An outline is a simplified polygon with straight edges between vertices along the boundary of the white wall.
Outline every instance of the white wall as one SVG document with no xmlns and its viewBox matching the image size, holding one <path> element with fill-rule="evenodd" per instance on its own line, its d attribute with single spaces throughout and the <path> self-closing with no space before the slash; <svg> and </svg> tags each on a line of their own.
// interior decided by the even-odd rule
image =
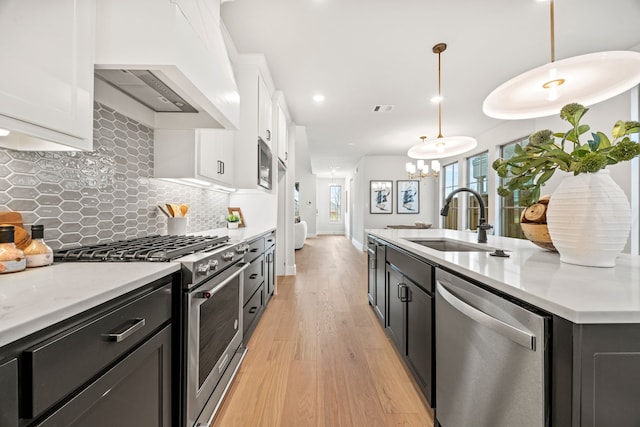
<svg viewBox="0 0 640 427">
<path fill-rule="evenodd" d="M 295 181 L 300 183 L 299 187 L 300 207 L 300 218 L 307 222 L 307 236 L 312 237 L 317 236 L 316 218 L 317 214 L 316 207 L 316 177 L 311 171 L 311 164 L 309 158 L 309 154 L 306 134 L 306 130 L 304 126 L 296 126 L 295 133 L 296 137 L 295 142 Z"/>
<path fill-rule="evenodd" d="M 288 148 L 288 160 L 286 173 L 279 172 L 278 197 L 278 232 L 277 267 L 276 271 L 277 275 L 296 275 L 295 253 L 294 212 L 294 205 L 293 198 L 295 179 L 295 160 L 296 156 L 295 145 L 295 124 L 291 123 L 289 126 L 287 146 Z M 287 232 L 281 233 L 283 229 Z"/>
<path fill-rule="evenodd" d="M 352 226 L 353 219 L 353 210 L 351 206 L 352 204 L 354 183 L 353 178 L 350 174 L 345 180 L 345 205 L 344 203 L 345 211 L 345 237 L 351 240 L 353 225 Z"/>
<path fill-rule="evenodd" d="M 275 187 L 277 184 L 277 180 L 273 183 L 274 187 L 271 193 L 261 192 L 252 190 L 248 191 L 241 190 L 230 194 L 229 206 L 233 207 L 239 207 L 241 210 L 247 227 L 273 228 L 277 228 L 277 217 L 278 201 Z"/>
<path fill-rule="evenodd" d="M 426 178 L 420 181 L 420 212 L 416 214 L 397 214 L 397 180 L 408 180 L 405 168 L 406 162 L 412 160 L 404 156 L 368 156 L 362 158 L 358 164 L 357 171 L 354 175 L 354 187 L 352 200 L 353 222 L 352 239 L 354 246 L 361 248 L 366 241 L 364 230 L 370 228 L 383 228 L 389 225 L 412 225 L 416 220 L 431 224 L 436 228 L 438 223 L 437 182 L 435 178 Z M 370 214 L 370 180 L 393 181 L 393 214 Z"/>
<path fill-rule="evenodd" d="M 347 184 L 345 178 L 318 178 L 316 182 L 317 209 L 318 213 L 316 221 L 318 235 L 323 234 L 345 235 L 345 189 L 347 189 Z M 329 222 L 330 205 L 329 190 L 330 185 L 341 185 L 341 221 L 337 222 Z"/>
</svg>

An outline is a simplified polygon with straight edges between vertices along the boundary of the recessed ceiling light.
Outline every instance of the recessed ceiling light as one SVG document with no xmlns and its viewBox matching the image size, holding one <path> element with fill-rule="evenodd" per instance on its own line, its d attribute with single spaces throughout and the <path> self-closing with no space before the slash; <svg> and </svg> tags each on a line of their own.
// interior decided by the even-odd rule
<svg viewBox="0 0 640 427">
<path fill-rule="evenodd" d="M 324 101 L 325 99 L 324 95 L 318 94 L 317 94 L 313 96 L 313 100 L 317 103 L 320 103 Z"/>
<path fill-rule="evenodd" d="M 431 102 L 437 104 L 441 102 L 442 102 L 442 96 L 435 96 L 430 99 Z"/>
</svg>

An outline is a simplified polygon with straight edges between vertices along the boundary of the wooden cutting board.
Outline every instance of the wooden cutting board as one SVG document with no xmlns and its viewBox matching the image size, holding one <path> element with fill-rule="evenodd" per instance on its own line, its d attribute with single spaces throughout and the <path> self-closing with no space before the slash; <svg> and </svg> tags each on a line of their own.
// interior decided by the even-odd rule
<svg viewBox="0 0 640 427">
<path fill-rule="evenodd" d="M 0 224 L 6 224 L 23 227 L 23 221 L 22 216 L 19 212 L 5 211 L 0 211 Z"/>
</svg>

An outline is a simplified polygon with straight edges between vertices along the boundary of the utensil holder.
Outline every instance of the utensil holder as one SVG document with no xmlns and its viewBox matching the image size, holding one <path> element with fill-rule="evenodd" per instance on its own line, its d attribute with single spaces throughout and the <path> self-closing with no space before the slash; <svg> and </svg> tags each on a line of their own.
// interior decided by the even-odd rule
<svg viewBox="0 0 640 427">
<path fill-rule="evenodd" d="M 168 235 L 186 235 L 187 231 L 188 217 L 171 217 L 167 219 L 167 227 Z"/>
</svg>

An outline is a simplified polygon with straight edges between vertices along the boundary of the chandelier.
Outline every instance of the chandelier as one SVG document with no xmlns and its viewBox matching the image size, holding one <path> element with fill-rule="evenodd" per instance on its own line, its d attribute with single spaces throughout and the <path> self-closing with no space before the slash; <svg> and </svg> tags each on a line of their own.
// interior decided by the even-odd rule
<svg viewBox="0 0 640 427">
<path fill-rule="evenodd" d="M 406 171 L 408 175 L 409 179 L 421 179 L 431 177 L 437 178 L 441 167 L 439 160 L 431 160 L 431 173 L 429 170 L 429 166 L 425 163 L 424 159 L 418 159 L 416 163 L 408 162 L 406 164 Z M 427 137 L 425 136 L 421 136 L 420 138 L 423 142 Z"/>
</svg>

